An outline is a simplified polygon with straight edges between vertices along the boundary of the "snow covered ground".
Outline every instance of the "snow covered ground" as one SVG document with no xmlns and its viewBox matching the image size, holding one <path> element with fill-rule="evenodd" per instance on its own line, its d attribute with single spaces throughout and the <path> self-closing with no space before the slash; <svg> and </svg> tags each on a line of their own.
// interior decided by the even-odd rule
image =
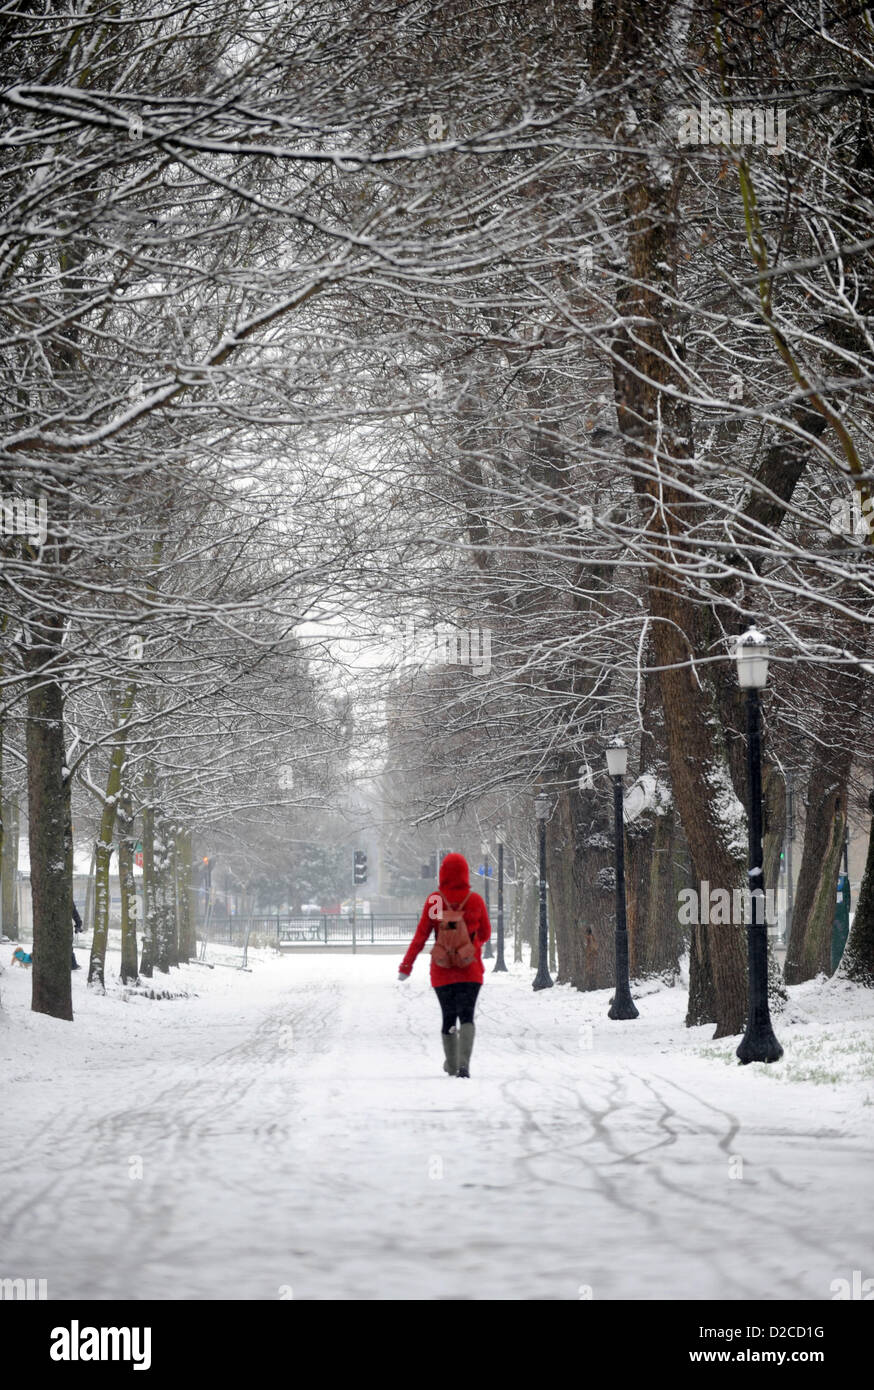
<svg viewBox="0 0 874 1390">
<path fill-rule="evenodd" d="M 436 1005 L 421 957 L 409 986 L 399 986 L 393 955 L 251 955 L 252 973 L 189 966 L 172 974 L 169 986 L 189 996 L 163 1000 L 88 993 L 83 970 L 74 976 L 75 1024 L 31 1014 L 28 972 L 7 967 L 12 946 L 2 944 L 0 1038 L 4 1098 L 0 1139 L 0 1276 L 47 1278 L 49 1298 L 277 1299 L 831 1299 L 833 1280 L 874 1277 L 871 1155 L 874 1124 L 873 1000 L 857 987 L 819 981 L 793 990 L 789 1013 L 775 1022 L 786 1058 L 774 1067 L 734 1065 L 737 1039 L 711 1042 L 711 1028 L 684 1029 L 685 989 L 641 990 L 638 1021 L 614 1024 L 606 1018 L 608 993 L 583 995 L 563 986 L 534 995 L 527 967 L 485 977 L 470 1082 L 444 1076 Z"/>
</svg>

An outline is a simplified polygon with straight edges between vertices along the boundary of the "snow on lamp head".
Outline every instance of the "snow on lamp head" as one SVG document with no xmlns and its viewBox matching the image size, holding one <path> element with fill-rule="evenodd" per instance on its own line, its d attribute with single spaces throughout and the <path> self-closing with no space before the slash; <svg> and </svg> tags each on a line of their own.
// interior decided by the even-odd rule
<svg viewBox="0 0 874 1390">
<path fill-rule="evenodd" d="M 742 689 L 763 689 L 767 681 L 770 651 L 766 637 L 756 627 L 752 627 L 745 633 L 738 637 L 735 650 L 735 658 L 737 663 L 739 684 Z"/>
</svg>

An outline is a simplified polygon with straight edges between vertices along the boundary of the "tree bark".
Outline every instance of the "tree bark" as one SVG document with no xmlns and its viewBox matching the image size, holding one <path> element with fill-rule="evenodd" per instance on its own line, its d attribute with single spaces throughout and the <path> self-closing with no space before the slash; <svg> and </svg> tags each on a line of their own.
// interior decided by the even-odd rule
<svg viewBox="0 0 874 1390">
<path fill-rule="evenodd" d="M 874 791 L 869 795 L 868 806 L 872 817 L 869 833 L 869 841 L 866 863 L 849 938 L 837 974 L 842 977 L 869 988 L 874 988 Z"/>
<path fill-rule="evenodd" d="M 190 830 L 180 830 L 177 839 L 177 893 L 179 920 L 179 960 L 184 962 L 195 958 L 197 953 L 195 926 L 195 898 L 193 885 L 192 836 Z"/>
<path fill-rule="evenodd" d="M 137 898 L 134 871 L 134 841 L 133 837 L 134 821 L 130 793 L 126 788 L 121 794 L 118 805 L 118 857 L 121 903 L 121 954 L 120 977 L 123 983 L 135 983 L 138 977 L 137 918 Z"/>
<path fill-rule="evenodd" d="M 512 914 L 514 951 L 513 956 L 514 964 L 523 962 L 522 943 L 522 915 L 525 878 L 524 873 L 520 872 L 514 885 Z"/>
<path fill-rule="evenodd" d="M 674 984 L 678 976 L 681 935 L 678 918 L 678 904 L 673 866 L 674 834 L 674 816 L 672 807 L 660 814 L 645 812 L 625 829 L 625 847 L 629 968 L 632 980 L 657 977 Z"/>
<path fill-rule="evenodd" d="M 775 896 L 780 886 L 780 859 L 784 844 L 786 825 L 786 797 L 785 782 L 782 774 L 775 764 L 769 762 L 763 765 L 763 881 L 765 889 L 771 891 Z"/>
<path fill-rule="evenodd" d="M 831 971 L 831 939 L 838 876 L 847 816 L 847 787 L 852 766 L 854 747 L 853 735 L 865 695 L 864 680 L 853 671 L 841 670 L 835 674 L 830 695 L 835 705 L 823 721 L 808 779 L 804 842 L 785 966 L 785 981 L 792 985 Z M 835 720 L 835 710 L 840 710 L 840 742 L 836 744 L 829 735 Z"/>
<path fill-rule="evenodd" d="M 94 921 L 94 883 L 96 868 L 95 852 L 93 849 L 86 888 L 86 894 L 83 918 L 83 927 L 85 931 L 93 931 Z"/>
<path fill-rule="evenodd" d="M 523 936 L 530 949 L 529 963 L 532 969 L 537 970 L 539 961 L 539 885 L 538 873 L 534 869 L 527 881 L 524 899 L 523 922 Z"/>
<path fill-rule="evenodd" d="M 54 668 L 61 655 L 63 620 L 58 616 L 43 616 L 23 657 L 28 677 L 26 746 L 28 766 L 28 816 L 33 923 L 32 1009 L 59 1019 L 72 1020 L 71 964 L 73 943 L 72 888 L 69 865 L 65 778 L 64 705 L 63 690 Z"/>
<path fill-rule="evenodd" d="M 95 894 L 94 925 L 88 977 L 88 983 L 97 987 L 101 990 L 105 990 L 105 958 L 108 941 L 108 925 L 110 901 L 110 884 L 109 880 L 112 849 L 111 839 L 105 842 L 102 835 L 106 826 L 108 808 L 104 807 L 101 822 L 100 836 L 95 847 Z M 115 811 L 114 804 L 108 833 L 111 838 Z"/>
<path fill-rule="evenodd" d="M 693 429 L 682 376 L 673 369 L 674 353 L 683 351 L 674 305 L 680 302 L 677 282 L 679 177 L 663 183 L 647 148 L 626 160 L 627 178 L 622 200 L 627 236 L 627 281 L 616 297 L 622 323 L 613 341 L 612 369 L 619 432 L 641 512 L 641 548 L 645 550 L 652 647 L 658 669 L 667 754 L 674 799 L 686 836 L 696 876 L 731 892 L 746 885 L 746 843 L 730 776 L 714 690 L 705 671 L 694 669 L 694 659 L 705 650 L 701 612 L 685 592 L 682 579 L 662 560 L 680 549 L 694 513 L 681 483 L 695 484 Z M 743 1032 L 747 1011 L 747 961 L 742 927 L 693 927 L 688 1022 L 715 1021 L 715 1037 Z M 610 6 L 611 22 L 591 31 L 592 74 L 605 84 L 657 57 L 661 37 L 675 7 L 664 0 Z M 655 84 L 634 95 L 641 132 L 667 117 L 665 89 Z"/>
<path fill-rule="evenodd" d="M 176 930 L 175 913 L 175 884 L 172 869 L 172 834 L 166 818 L 161 810 L 156 807 L 154 819 L 155 826 L 154 849 L 154 899 L 156 951 L 155 966 L 163 973 L 168 973 L 173 962 Z"/>
<path fill-rule="evenodd" d="M 0 887 L 2 894 L 2 922 L 4 934 L 12 940 L 19 940 L 18 901 L 18 857 L 19 851 L 20 817 L 18 802 L 14 799 L 4 800 L 2 807 L 3 831 L 2 854 L 2 881 Z"/>
<path fill-rule="evenodd" d="M 670 790 L 664 727 L 657 676 L 650 670 L 644 681 L 644 705 L 638 783 L 646 798 L 644 808 L 636 818 L 625 826 L 626 898 L 630 976 L 634 978 L 658 977 L 672 984 L 677 980 L 682 943 L 674 862 L 675 840 L 675 811 Z"/>
<path fill-rule="evenodd" d="M 142 840 L 143 850 L 143 938 L 140 973 L 147 978 L 152 977 L 157 955 L 155 890 L 155 845 L 153 796 L 154 792 L 154 770 L 149 764 L 145 770 L 143 778 Z"/>
<path fill-rule="evenodd" d="M 605 799 L 602 789 L 573 789 L 561 790 L 547 833 L 547 859 L 550 882 L 556 905 L 556 937 L 558 952 L 558 981 L 584 991 L 605 988 L 614 983 L 615 970 L 608 945 L 612 941 L 614 900 L 614 850 L 611 830 L 612 802 Z M 563 770 L 564 780 L 570 780 L 572 769 L 567 765 Z M 593 950 L 590 935 L 595 939 L 597 950 Z"/>
<path fill-rule="evenodd" d="M 831 937 L 836 897 L 836 890 L 846 826 L 846 790 L 852 756 L 851 751 L 826 753 L 817 746 L 808 786 L 804 846 L 785 965 L 786 984 L 794 985 L 831 970 Z"/>
<path fill-rule="evenodd" d="M 105 958 L 107 949 L 110 902 L 110 867 L 112 847 L 126 746 L 126 725 L 133 703 L 136 687 L 129 685 L 119 706 L 119 724 L 113 740 L 107 783 L 95 852 L 95 916 L 88 979 L 89 984 L 105 989 Z"/>
</svg>

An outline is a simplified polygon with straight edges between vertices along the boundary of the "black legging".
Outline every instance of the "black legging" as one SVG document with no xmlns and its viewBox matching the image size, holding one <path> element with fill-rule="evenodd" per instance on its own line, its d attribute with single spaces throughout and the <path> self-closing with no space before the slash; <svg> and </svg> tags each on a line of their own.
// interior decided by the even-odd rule
<svg viewBox="0 0 874 1390">
<path fill-rule="evenodd" d="M 457 1021 L 461 1024 L 473 1022 L 478 993 L 482 985 L 477 982 L 459 982 L 434 987 L 443 1016 L 442 1033 L 449 1034 Z"/>
</svg>

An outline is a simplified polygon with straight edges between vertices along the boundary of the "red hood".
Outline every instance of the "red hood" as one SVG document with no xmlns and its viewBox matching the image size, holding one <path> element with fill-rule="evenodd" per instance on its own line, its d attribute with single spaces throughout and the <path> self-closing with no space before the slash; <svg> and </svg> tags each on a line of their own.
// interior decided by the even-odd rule
<svg viewBox="0 0 874 1390">
<path fill-rule="evenodd" d="M 440 866 L 439 877 L 439 887 L 451 894 L 470 890 L 468 861 L 459 853 L 450 853 L 443 860 Z"/>
</svg>

